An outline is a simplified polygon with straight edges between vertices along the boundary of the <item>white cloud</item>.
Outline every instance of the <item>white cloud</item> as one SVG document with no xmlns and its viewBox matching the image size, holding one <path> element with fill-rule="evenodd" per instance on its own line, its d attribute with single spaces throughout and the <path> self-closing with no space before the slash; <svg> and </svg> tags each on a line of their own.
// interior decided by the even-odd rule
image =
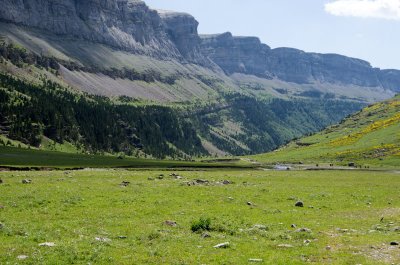
<svg viewBox="0 0 400 265">
<path fill-rule="evenodd" d="M 335 0 L 335 1 L 325 4 L 325 11 L 333 15 L 340 16 L 349 16 L 367 18 L 376 18 L 396 20 L 400 20 L 400 0 Z"/>
</svg>

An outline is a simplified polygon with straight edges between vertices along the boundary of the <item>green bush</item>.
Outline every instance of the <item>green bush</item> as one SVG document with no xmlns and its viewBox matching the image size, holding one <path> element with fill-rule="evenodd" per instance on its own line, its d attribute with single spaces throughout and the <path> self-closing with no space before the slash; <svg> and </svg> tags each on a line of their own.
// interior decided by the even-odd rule
<svg viewBox="0 0 400 265">
<path fill-rule="evenodd" d="M 211 219 L 209 218 L 203 218 L 203 217 L 196 221 L 193 221 L 191 227 L 192 232 L 210 231 L 211 229 Z"/>
</svg>

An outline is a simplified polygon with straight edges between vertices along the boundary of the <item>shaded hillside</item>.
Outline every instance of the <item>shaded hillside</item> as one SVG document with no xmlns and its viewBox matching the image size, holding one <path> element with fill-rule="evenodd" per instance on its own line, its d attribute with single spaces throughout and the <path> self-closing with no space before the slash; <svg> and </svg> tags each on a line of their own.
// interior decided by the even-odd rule
<svg viewBox="0 0 400 265">
<path fill-rule="evenodd" d="M 333 162 L 343 164 L 347 164 L 353 162 L 360 164 L 384 164 L 396 166 L 400 166 L 400 96 L 396 96 L 395 98 L 369 106 L 357 113 L 343 120 L 340 124 L 329 127 L 320 133 L 291 142 L 290 144 L 274 152 L 253 156 L 256 160 L 269 163 L 284 162 L 296 163 L 299 162 L 312 163 L 321 162 Z"/>
</svg>

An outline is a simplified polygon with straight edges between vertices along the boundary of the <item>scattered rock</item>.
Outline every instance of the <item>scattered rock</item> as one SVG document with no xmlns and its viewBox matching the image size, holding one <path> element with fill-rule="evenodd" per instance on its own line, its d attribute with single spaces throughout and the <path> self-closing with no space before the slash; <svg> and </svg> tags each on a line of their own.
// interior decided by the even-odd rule
<svg viewBox="0 0 400 265">
<path fill-rule="evenodd" d="M 153 181 L 155 179 L 151 177 L 148 177 L 149 182 L 150 181 Z"/>
<path fill-rule="evenodd" d="M 297 228 L 297 225 L 296 224 L 292 224 L 291 227 L 292 228 Z"/>
<path fill-rule="evenodd" d="M 278 247 L 283 248 L 293 248 L 293 245 L 287 244 L 281 244 L 279 245 L 278 246 Z"/>
<path fill-rule="evenodd" d="M 122 187 L 127 187 L 129 184 L 130 186 L 130 182 L 126 181 L 124 181 L 119 185 Z"/>
<path fill-rule="evenodd" d="M 172 173 L 168 176 L 173 177 L 179 176 L 177 175 L 178 174 Z"/>
<path fill-rule="evenodd" d="M 264 225 L 258 224 L 257 224 L 253 226 L 253 229 L 264 230 L 264 231 L 268 230 L 268 227 Z"/>
<path fill-rule="evenodd" d="M 233 184 L 232 183 L 232 182 L 228 180 L 224 180 L 222 183 L 225 185 Z"/>
<path fill-rule="evenodd" d="M 104 237 L 95 237 L 95 240 L 101 242 L 111 242 L 111 239 Z"/>
<path fill-rule="evenodd" d="M 28 179 L 23 179 L 22 182 L 22 184 L 31 184 L 32 182 L 32 180 Z"/>
<path fill-rule="evenodd" d="M 395 232 L 399 232 L 400 230 L 400 226 L 398 227 L 394 227 L 392 230 Z"/>
<path fill-rule="evenodd" d="M 24 259 L 30 258 L 26 255 L 21 255 L 17 256 L 17 259 L 22 260 L 26 260 Z"/>
<path fill-rule="evenodd" d="M 205 232 L 206 233 L 204 233 L 200 236 L 203 238 L 210 238 L 211 236 L 211 235 Z"/>
<path fill-rule="evenodd" d="M 326 248 L 325 249 L 329 251 L 333 248 L 330 246 L 326 246 Z"/>
<path fill-rule="evenodd" d="M 390 242 L 390 245 L 393 246 L 397 246 L 400 244 L 398 242 L 394 241 Z"/>
<path fill-rule="evenodd" d="M 197 179 L 194 181 L 198 184 L 204 185 L 209 184 L 209 181 L 207 180 Z"/>
<path fill-rule="evenodd" d="M 46 242 L 38 244 L 39 246 L 44 247 L 54 247 L 57 245 L 53 242 Z"/>
<path fill-rule="evenodd" d="M 158 176 L 157 179 L 161 180 L 164 179 L 164 175 L 162 174 Z"/>
<path fill-rule="evenodd" d="M 313 231 L 311 229 L 305 228 L 299 228 L 301 229 L 298 229 L 294 232 L 300 233 L 304 233 L 302 232 L 306 233 L 310 233 Z"/>
<path fill-rule="evenodd" d="M 6 206 L 0 205 L 0 209 L 4 209 L 5 207 Z"/>
<path fill-rule="evenodd" d="M 177 222 L 168 220 L 163 223 L 168 226 L 175 227 L 177 226 Z"/>
<path fill-rule="evenodd" d="M 253 204 L 253 203 L 249 201 L 250 202 L 247 202 L 248 207 L 249 206 L 252 206 Z"/>
<path fill-rule="evenodd" d="M 304 203 L 301 201 L 299 201 L 295 203 L 295 206 L 298 207 L 304 207 Z"/>
<path fill-rule="evenodd" d="M 225 243 L 221 243 L 214 246 L 214 248 L 229 248 L 230 244 L 229 242 L 223 242 Z"/>
<path fill-rule="evenodd" d="M 118 239 L 127 239 L 127 236 L 118 236 Z"/>
<path fill-rule="evenodd" d="M 183 177 L 179 175 L 175 175 L 177 176 L 174 176 L 174 178 L 179 180 L 182 179 L 183 179 Z"/>
<path fill-rule="evenodd" d="M 234 198 L 232 197 L 228 197 L 229 200 L 234 200 Z"/>
<path fill-rule="evenodd" d="M 256 259 L 253 258 L 248 260 L 250 262 L 258 263 L 259 262 L 263 262 L 263 259 Z"/>
<path fill-rule="evenodd" d="M 311 242 L 312 241 L 307 239 L 302 242 L 305 244 L 310 244 Z"/>
</svg>

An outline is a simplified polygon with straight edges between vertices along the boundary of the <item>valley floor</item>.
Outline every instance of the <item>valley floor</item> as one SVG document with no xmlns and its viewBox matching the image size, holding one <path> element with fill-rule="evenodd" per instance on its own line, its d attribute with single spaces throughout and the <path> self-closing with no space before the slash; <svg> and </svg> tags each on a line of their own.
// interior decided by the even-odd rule
<svg viewBox="0 0 400 265">
<path fill-rule="evenodd" d="M 79 171 L 0 172 L 0 236 L 0 264 L 7 264 L 123 264 L 246 264 L 262 260 L 263 264 L 400 264 L 400 247 L 393 244 L 400 241 L 400 176 L 399 172 L 361 171 L 269 171 L 246 170 L 182 171 L 170 176 L 173 171 L 111 170 L 83 170 Z M 214 248 L 216 244 L 229 242 L 229 248 Z M 191 232 L 202 226 L 210 231 Z M 302 201 L 305 207 L 294 207 L 297 201 Z M 22 180 L 32 180 L 27 184 L 23 184 Z M 211 223 L 207 227 L 207 217 Z"/>
</svg>

